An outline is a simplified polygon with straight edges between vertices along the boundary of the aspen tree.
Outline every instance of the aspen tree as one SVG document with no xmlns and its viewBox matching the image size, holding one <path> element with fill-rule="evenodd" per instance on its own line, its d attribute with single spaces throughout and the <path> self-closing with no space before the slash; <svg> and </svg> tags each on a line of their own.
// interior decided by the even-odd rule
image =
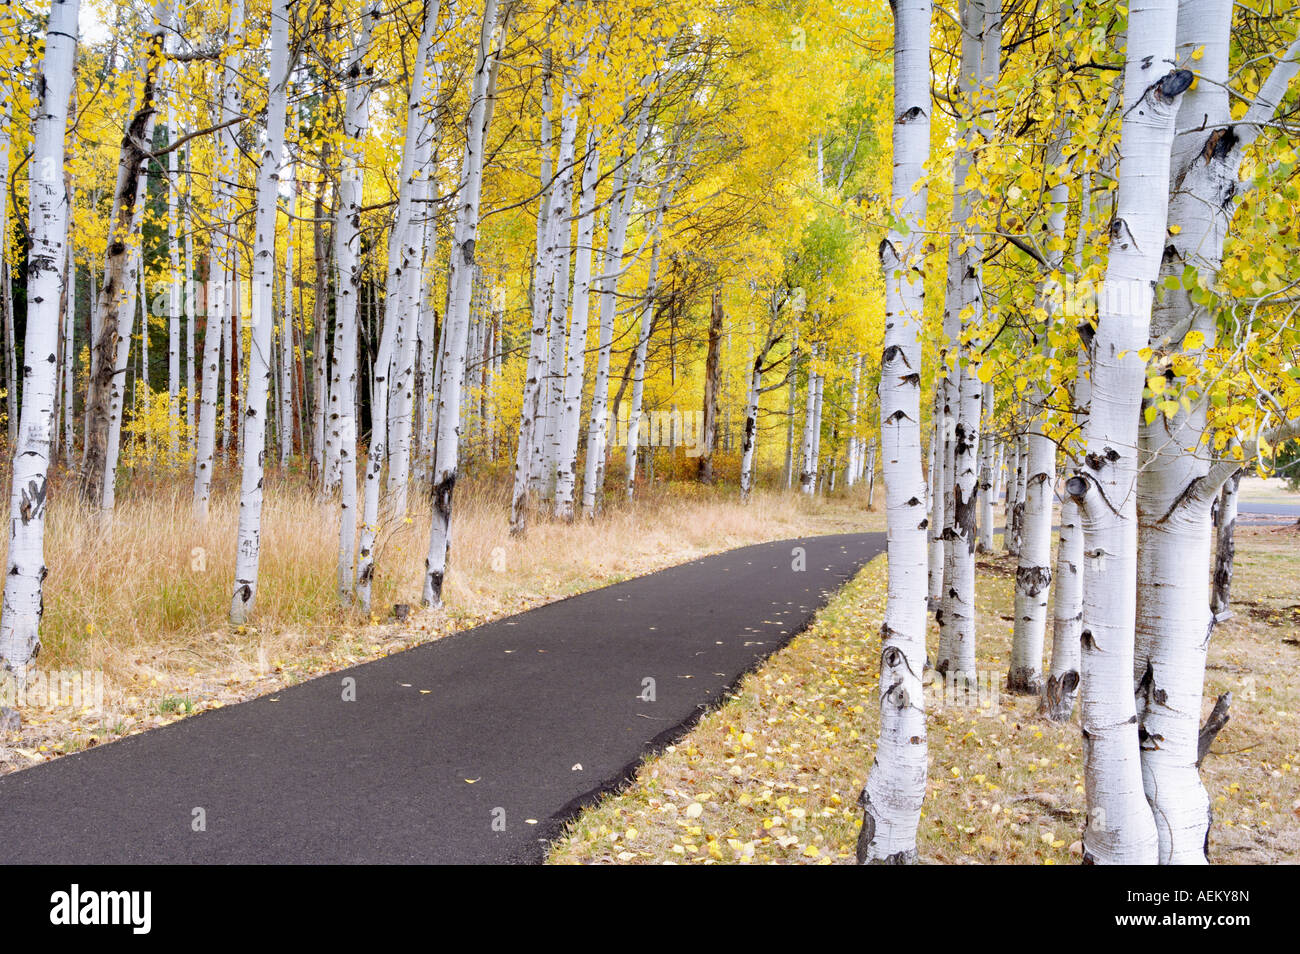
<svg viewBox="0 0 1300 954">
<path fill-rule="evenodd" d="M 452 263 L 444 333 L 442 337 L 443 366 L 439 388 L 439 410 L 430 540 L 422 598 L 425 605 L 440 606 L 451 540 L 452 502 L 459 464 L 460 408 L 479 222 L 485 144 L 492 117 L 497 74 L 507 33 L 509 13 L 498 23 L 498 0 L 484 0 L 482 23 L 465 124 L 466 141 L 457 192 L 457 216 L 450 253 Z"/>
<path fill-rule="evenodd" d="M 1182 95 L 1193 80 L 1191 72 L 1175 67 L 1176 0 L 1140 0 L 1129 7 L 1116 204 L 1110 231 L 1109 257 L 1092 348 L 1092 392 L 1086 431 L 1086 461 L 1067 481 L 1066 489 L 1080 506 L 1085 540 L 1081 702 L 1084 743 L 1084 780 L 1089 815 L 1083 837 L 1084 860 L 1099 863 L 1153 863 L 1157 856 L 1156 827 L 1143 790 L 1135 700 L 1131 693 L 1137 566 L 1136 454 L 1144 368 L 1139 352 L 1146 346 L 1151 324 L 1152 295 L 1165 242 L 1168 206 L 1168 171 L 1175 119 Z"/>
<path fill-rule="evenodd" d="M 59 298 L 64 281 L 70 204 L 63 177 L 69 99 L 76 82 L 79 0 L 52 0 L 34 115 L 33 149 L 29 176 L 27 286 L 28 309 L 25 339 L 24 397 L 12 465 L 10 531 L 3 608 L 0 618 L 0 669 L 23 683 L 30 662 L 39 652 L 44 580 L 46 576 L 44 531 L 47 501 L 47 482 L 58 380 Z"/>
<path fill-rule="evenodd" d="M 265 135 L 257 181 L 254 242 L 252 263 L 251 340 L 249 351 L 247 396 L 242 408 L 241 434 L 242 466 L 235 576 L 230 612 L 231 621 L 237 625 L 246 622 L 253 612 L 257 592 L 261 542 L 267 417 L 275 316 L 273 288 L 276 268 L 275 258 L 277 207 L 286 131 L 287 94 L 290 74 L 289 35 L 294 0 L 274 0 L 269 13 L 270 47 Z"/>
<path fill-rule="evenodd" d="M 212 178 L 212 195 L 218 221 L 210 239 L 209 256 L 210 267 L 205 322 L 201 393 L 196 441 L 193 505 L 196 519 L 202 524 L 207 520 L 213 467 L 215 462 L 217 405 L 223 343 L 228 346 L 227 317 L 232 308 L 233 277 L 230 273 L 230 248 L 233 236 L 230 221 L 233 213 L 235 172 L 238 154 L 236 129 L 231 124 L 219 132 L 215 174 Z M 220 116 L 223 123 L 233 123 L 242 111 L 241 79 L 244 24 L 244 0 L 231 0 L 229 26 L 229 47 L 221 68 L 222 86 Z M 214 270 L 219 277 L 215 284 L 210 277 Z"/>
<path fill-rule="evenodd" d="M 122 374 L 126 367 L 138 275 L 135 264 L 139 254 L 145 180 L 156 115 L 155 100 L 164 52 L 166 4 L 160 0 L 154 7 L 152 26 L 145 42 L 139 71 L 140 85 L 136 110 L 128 125 L 120 150 L 102 286 L 98 294 L 98 332 L 92 347 L 96 355 L 87 395 L 89 425 L 83 454 L 81 489 L 83 498 L 107 516 L 113 509 L 112 493 L 116 474 L 116 431 L 121 426 Z"/>
<path fill-rule="evenodd" d="M 922 673 L 925 660 L 926 594 L 926 541 L 920 423 L 920 388 L 923 285 L 920 272 L 921 240 L 927 197 L 922 170 L 928 158 L 931 120 L 929 40 L 932 10 L 930 0 L 896 0 L 894 7 L 894 75 L 893 130 L 894 162 L 891 192 L 896 222 L 879 248 L 886 289 L 885 341 L 881 360 L 880 419 L 888 524 L 888 588 L 879 679 L 881 716 L 879 741 L 867 782 L 858 800 L 864 813 L 856 854 L 859 863 L 911 863 L 917 860 L 916 836 L 925 789 L 927 753 Z"/>
<path fill-rule="evenodd" d="M 337 218 L 334 229 L 334 256 L 338 279 L 335 350 L 326 420 L 327 438 L 325 487 L 341 486 L 338 588 L 342 602 L 351 602 L 355 578 L 356 542 L 357 364 L 358 312 L 364 263 L 361 258 L 360 216 L 365 172 L 361 146 L 370 122 L 371 68 L 366 64 L 374 26 L 379 17 L 378 3 L 369 5 L 356 32 L 346 71 L 348 87 L 346 95 Z M 337 472 L 333 486 L 330 474 L 330 458 L 336 460 Z"/>
<path fill-rule="evenodd" d="M 614 332 L 618 282 L 621 272 L 628 225 L 636 195 L 643 149 L 650 126 L 650 97 L 648 96 L 639 113 L 635 143 L 630 157 L 623 156 L 616 169 L 610 202 L 606 245 L 603 257 L 602 273 L 597 280 L 599 287 L 599 328 L 598 353 L 584 470 L 583 513 L 588 518 L 594 518 L 603 481 L 607 436 L 609 370 Z"/>
<path fill-rule="evenodd" d="M 1176 400 L 1192 367 L 1205 364 L 1205 348 L 1216 343 L 1217 308 L 1199 303 L 1192 290 L 1215 287 L 1234 213 L 1247 187 L 1238 174 L 1244 153 L 1273 117 L 1300 65 L 1300 39 L 1283 51 L 1240 121 L 1234 122 L 1229 107 L 1233 4 L 1227 0 L 1180 0 L 1175 55 L 1197 71 L 1197 83 L 1184 94 L 1176 120 L 1168 183 L 1168 231 L 1161 262 L 1161 286 L 1144 346 L 1155 352 L 1144 376 L 1151 397 L 1142 410 L 1137 488 L 1136 653 L 1132 670 L 1137 700 L 1143 783 L 1159 839 L 1159 862 L 1166 864 L 1205 864 L 1210 802 L 1199 776 L 1201 740 L 1199 723 L 1207 650 L 1214 622 L 1208 567 L 1211 563 L 1211 511 L 1224 483 L 1239 471 L 1237 459 L 1215 459 L 1201 448 L 1208 402 L 1199 394 Z M 1188 269 L 1195 273 L 1195 282 L 1183 280 Z"/>
<path fill-rule="evenodd" d="M 576 259 L 573 282 L 574 290 L 558 429 L 557 470 L 555 514 L 558 519 L 569 521 L 573 519 L 580 420 L 591 287 L 591 271 L 595 229 L 596 185 L 599 168 L 599 127 L 593 127 L 588 132 L 581 169 L 576 247 Z"/>
<path fill-rule="evenodd" d="M 388 448 L 385 435 L 395 343 L 400 327 L 414 311 L 414 300 L 409 291 L 411 280 L 419 276 L 423 252 L 418 243 L 424 232 L 415 218 L 412 201 L 417 179 L 425 163 L 420 151 L 427 146 L 426 125 L 421 117 L 425 93 L 425 77 L 433 33 L 439 17 L 440 3 L 435 0 L 427 5 L 412 70 L 407 102 L 407 121 L 401 162 L 397 211 L 389 239 L 385 305 L 380 341 L 374 364 L 374 387 L 371 403 L 373 425 L 365 472 L 364 503 L 357 582 L 357 603 L 364 612 L 370 612 L 376 538 L 380 517 L 380 480 Z M 404 492 L 407 475 L 401 474 L 398 478 Z"/>
</svg>

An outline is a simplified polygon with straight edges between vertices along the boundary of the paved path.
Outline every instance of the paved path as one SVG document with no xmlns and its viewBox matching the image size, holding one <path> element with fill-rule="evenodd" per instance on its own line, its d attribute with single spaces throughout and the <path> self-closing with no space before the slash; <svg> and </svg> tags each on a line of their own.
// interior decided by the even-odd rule
<svg viewBox="0 0 1300 954">
<path fill-rule="evenodd" d="M 626 780 L 646 753 L 678 736 L 742 676 L 802 629 L 835 590 L 884 547 L 884 533 L 814 537 L 742 548 L 558 602 L 234 706 L 203 713 L 168 726 L 0 778 L 0 863 L 123 863 L 536 862 L 578 808 Z M 646 679 L 654 679 L 654 702 L 641 700 Z M 355 701 L 343 701 L 346 679 L 355 679 Z M 203 809 L 206 831 L 193 831 L 195 809 Z M 806 570 L 793 570 L 801 546 Z"/>
<path fill-rule="evenodd" d="M 1239 519 L 1243 522 L 1256 523 L 1268 523 L 1289 524 L 1295 521 L 1287 518 L 1300 517 L 1300 504 L 1284 503 L 1275 503 L 1248 501 L 1239 501 L 1238 506 Z"/>
</svg>

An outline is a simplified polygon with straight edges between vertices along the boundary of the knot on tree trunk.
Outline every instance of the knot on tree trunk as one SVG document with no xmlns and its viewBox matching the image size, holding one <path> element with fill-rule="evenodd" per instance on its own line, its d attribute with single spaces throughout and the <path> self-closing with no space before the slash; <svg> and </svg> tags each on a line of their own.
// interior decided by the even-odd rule
<svg viewBox="0 0 1300 954">
<path fill-rule="evenodd" d="M 1068 721 L 1072 715 L 1076 691 L 1080 682 L 1080 674 L 1074 670 L 1069 670 L 1059 675 L 1050 674 L 1044 686 L 1039 710 L 1049 721 L 1059 723 Z"/>
</svg>

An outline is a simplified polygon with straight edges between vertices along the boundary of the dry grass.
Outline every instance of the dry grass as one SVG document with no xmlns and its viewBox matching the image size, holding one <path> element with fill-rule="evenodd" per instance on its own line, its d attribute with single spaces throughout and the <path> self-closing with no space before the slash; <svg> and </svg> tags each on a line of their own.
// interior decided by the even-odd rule
<svg viewBox="0 0 1300 954">
<path fill-rule="evenodd" d="M 552 849 L 551 863 L 851 863 L 861 818 L 855 801 L 864 781 L 878 729 L 876 681 L 886 570 L 883 557 L 869 564 L 822 612 L 811 629 L 742 681 L 735 695 L 675 746 L 645 763 L 627 789 L 584 812 Z M 1239 617 L 1216 630 L 1206 688 L 1207 701 L 1228 688 L 1234 691 L 1233 715 L 1202 770 L 1217 816 L 1212 838 L 1212 860 L 1229 863 L 1271 863 L 1300 860 L 1300 801 L 1296 800 L 1297 729 L 1296 626 L 1285 619 L 1300 603 L 1300 536 L 1297 532 L 1244 529 L 1239 533 L 1237 588 Z M 1038 718 L 1036 699 L 1003 695 L 981 708 L 937 708 L 935 694 L 928 696 L 930 771 L 918 846 L 924 863 L 1076 863 L 1084 810 L 1079 725 L 1054 726 Z M 1007 558 L 981 557 L 978 584 L 980 665 L 1001 685 L 1010 648 L 1013 573 Z"/>
<path fill-rule="evenodd" d="M 104 673 L 106 713 L 62 707 L 25 709 L 22 734 L 0 739 L 0 771 L 12 770 L 116 736 L 172 721 L 191 712 L 237 701 L 578 592 L 736 546 L 801 534 L 838 532 L 883 523 L 883 518 L 865 513 L 857 497 L 808 500 L 794 494 L 759 494 L 743 507 L 733 489 L 678 485 L 645 487 L 635 502 L 617 502 L 596 522 L 569 525 L 537 518 L 525 536 L 513 539 L 506 531 L 507 491 L 500 481 L 465 479 L 457 488 L 453 553 L 443 609 L 416 611 L 400 625 L 388 617 L 395 601 L 418 607 L 429 524 L 428 503 L 414 494 L 409 518 L 382 531 L 372 618 L 341 607 L 337 595 L 338 503 L 320 503 L 301 476 L 268 473 L 263 527 L 263 548 L 255 617 L 249 626 L 235 628 L 226 622 L 232 587 L 238 508 L 235 475 L 218 475 L 208 525 L 199 528 L 191 517 L 189 480 L 183 477 L 136 478 L 119 491 L 116 517 L 107 529 L 73 501 L 74 488 L 66 477 L 53 483 L 46 542 L 48 567 L 40 670 L 95 670 Z"/>
</svg>

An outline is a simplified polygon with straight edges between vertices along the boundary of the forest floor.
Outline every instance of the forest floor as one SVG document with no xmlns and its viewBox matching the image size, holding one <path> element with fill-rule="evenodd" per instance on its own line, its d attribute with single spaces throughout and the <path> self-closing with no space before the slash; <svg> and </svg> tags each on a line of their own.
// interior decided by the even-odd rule
<svg viewBox="0 0 1300 954">
<path fill-rule="evenodd" d="M 797 494 L 757 491 L 748 505 L 740 505 L 733 488 L 708 488 L 696 484 L 644 485 L 633 502 L 615 500 L 595 523 L 535 519 L 521 538 L 507 532 L 508 490 L 503 481 L 466 479 L 457 486 L 453 552 L 443 608 L 429 611 L 418 606 L 429 523 L 428 503 L 413 494 L 411 511 L 405 521 L 392 521 L 379 537 L 374 615 L 341 608 L 337 595 L 337 502 L 322 506 L 302 478 L 268 474 L 260 583 L 253 625 L 236 627 L 225 621 L 233 576 L 238 476 L 218 473 L 209 522 L 200 529 L 191 518 L 189 492 L 166 480 L 137 480 L 121 491 L 113 524 L 105 528 L 70 502 L 74 489 L 68 480 L 55 480 L 47 530 L 47 577 L 41 653 L 22 705 L 20 730 L 0 726 L 0 774 L 248 699 L 568 596 L 747 544 L 794 537 L 885 528 L 883 514 L 866 512 L 860 494 L 810 499 Z M 411 606 L 409 617 L 398 623 L 391 612 L 397 602 Z M 12 685 L 6 685 L 0 702 L 13 706 Z"/>
<path fill-rule="evenodd" d="M 628 787 L 586 810 L 552 846 L 549 863 L 852 863 L 862 810 L 856 804 L 878 735 L 877 677 L 880 627 L 885 603 L 886 564 L 882 556 L 863 569 L 818 616 L 811 628 L 739 684 L 733 696 L 678 743 L 644 763 Z M 1037 699 L 1001 692 L 1011 643 L 1014 562 L 1006 556 L 980 555 L 978 566 L 980 688 L 975 705 L 945 706 L 939 688 L 927 693 L 930 769 L 918 844 L 923 863 L 1071 864 L 1080 861 L 1084 806 L 1079 722 L 1056 726 L 1037 715 Z M 1300 526 L 1239 528 L 1233 617 L 1214 630 L 1205 690 L 1206 710 L 1218 693 L 1233 690 L 1231 718 L 1201 770 L 1215 814 L 1210 860 L 1222 864 L 1300 863 L 1300 800 L 1296 786 L 1300 739 L 1300 686 L 1293 677 L 1300 658 Z"/>
</svg>

